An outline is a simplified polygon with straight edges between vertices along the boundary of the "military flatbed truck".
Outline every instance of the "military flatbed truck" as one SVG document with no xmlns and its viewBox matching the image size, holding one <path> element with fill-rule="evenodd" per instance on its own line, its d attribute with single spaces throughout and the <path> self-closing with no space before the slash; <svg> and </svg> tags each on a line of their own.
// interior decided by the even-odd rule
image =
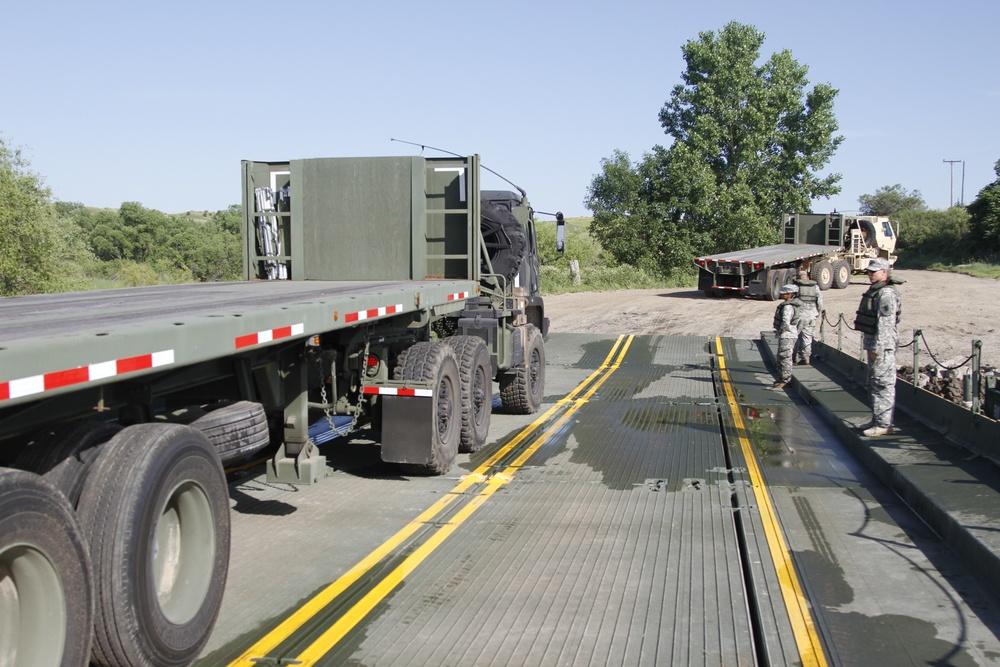
<svg viewBox="0 0 1000 667">
<path fill-rule="evenodd" d="M 838 213 L 825 214 L 783 214 L 782 219 L 783 243 L 697 258 L 693 260 L 699 271 L 698 288 L 708 296 L 742 295 L 777 300 L 780 288 L 797 277 L 799 271 L 806 270 L 821 290 L 846 288 L 852 274 L 863 272 L 869 261 L 877 257 L 886 258 L 892 265 L 898 230 L 889 218 L 877 216 L 848 216 Z"/>
<path fill-rule="evenodd" d="M 533 212 L 523 192 L 481 191 L 479 156 L 457 158 L 341 158 L 243 163 L 244 282 L 164 286 L 1 299 L 0 309 L 0 663 L 23 667 L 59 665 L 185 665 L 194 660 L 213 628 L 226 583 L 230 543 L 229 496 L 223 469 L 271 446 L 266 478 L 273 482 L 310 484 L 326 474 L 325 459 L 316 445 L 335 434 L 368 427 L 381 444 L 381 458 L 417 475 L 448 472 L 459 450 L 475 451 L 486 443 L 495 379 L 505 411 L 526 414 L 537 410 L 543 399 L 546 321 L 540 290 Z"/>
</svg>

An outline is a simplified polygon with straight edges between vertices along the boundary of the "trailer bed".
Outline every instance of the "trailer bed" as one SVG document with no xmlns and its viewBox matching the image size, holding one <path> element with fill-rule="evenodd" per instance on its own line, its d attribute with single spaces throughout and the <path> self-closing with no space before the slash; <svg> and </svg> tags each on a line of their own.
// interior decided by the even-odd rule
<svg viewBox="0 0 1000 667">
<path fill-rule="evenodd" d="M 824 255 L 836 250 L 836 247 L 821 245 L 797 244 L 777 244 L 772 245 L 718 254 L 707 257 L 700 257 L 695 259 L 695 263 L 748 263 L 759 264 L 758 268 L 764 268 L 803 260 L 812 257 Z"/>
<path fill-rule="evenodd" d="M 300 338 L 350 326 L 366 320 L 417 311 L 426 308 L 461 310 L 465 299 L 476 294 L 477 284 L 470 280 L 376 281 L 260 281 L 159 286 L 0 299 L 0 408 L 37 397 L 38 393 L 52 394 L 111 379 L 107 365 L 127 368 L 130 373 L 140 374 L 231 356 L 235 353 L 288 338 Z"/>
</svg>

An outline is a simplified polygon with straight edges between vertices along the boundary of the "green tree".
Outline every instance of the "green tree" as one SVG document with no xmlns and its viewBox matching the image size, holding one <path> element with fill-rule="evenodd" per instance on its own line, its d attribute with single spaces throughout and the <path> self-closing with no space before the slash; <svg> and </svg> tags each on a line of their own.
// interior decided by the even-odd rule
<svg viewBox="0 0 1000 667">
<path fill-rule="evenodd" d="M 961 262 L 968 257 L 969 245 L 969 213 L 962 207 L 952 207 L 945 210 L 901 210 L 893 216 L 899 230 L 897 249 L 900 255 L 900 266 L 906 268 L 921 268 L 935 262 Z"/>
<path fill-rule="evenodd" d="M 50 203 L 51 194 L 39 176 L 30 171 L 28 161 L 24 158 L 20 149 L 10 147 L 0 136 L 0 296 L 27 294 L 45 291 L 51 283 L 56 266 L 58 241 L 52 225 Z"/>
<path fill-rule="evenodd" d="M 817 176 L 841 143 L 832 104 L 838 91 L 822 83 L 808 90 L 807 67 L 798 64 L 787 50 L 772 55 L 765 63 L 758 64 L 764 35 L 751 26 L 731 22 L 720 33 L 704 32 L 681 48 L 687 68 L 658 116 L 662 126 L 673 141 L 669 148 L 657 146 L 634 167 L 621 152 L 602 162 L 602 172 L 592 181 L 586 202 L 594 214 L 594 236 L 620 261 L 632 261 L 637 253 L 666 275 L 689 265 L 693 254 L 729 250 L 778 242 L 781 212 L 810 210 L 810 201 L 839 193 L 840 174 Z"/>
<path fill-rule="evenodd" d="M 242 276 L 242 248 L 239 236 L 228 231 L 220 224 L 213 220 L 205 223 L 192 223 L 187 229 L 173 237 L 170 244 L 175 252 L 174 261 L 177 266 L 188 270 L 200 282 L 228 281 L 239 280 Z"/>
<path fill-rule="evenodd" d="M 860 211 L 861 215 L 888 216 L 893 216 L 902 211 L 924 211 L 927 207 L 919 191 L 913 190 L 908 194 L 900 183 L 890 186 L 884 186 L 880 188 L 873 194 L 865 194 L 859 197 Z"/>
<path fill-rule="evenodd" d="M 977 197 L 967 208 L 970 215 L 969 226 L 975 240 L 980 245 L 980 249 L 992 252 L 1000 251 L 1000 159 L 995 164 L 994 168 L 997 179 L 980 190 Z"/>
<path fill-rule="evenodd" d="M 218 224 L 223 231 L 234 235 L 239 238 L 240 237 L 243 223 L 243 211 L 242 206 L 238 204 L 234 204 L 229 206 L 225 211 L 217 211 L 213 216 L 214 221 Z"/>
</svg>

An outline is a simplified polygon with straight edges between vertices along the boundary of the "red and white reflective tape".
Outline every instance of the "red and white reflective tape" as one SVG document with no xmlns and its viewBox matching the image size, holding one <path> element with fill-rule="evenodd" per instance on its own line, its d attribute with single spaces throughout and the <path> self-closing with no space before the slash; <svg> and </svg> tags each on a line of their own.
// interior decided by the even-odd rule
<svg viewBox="0 0 1000 667">
<path fill-rule="evenodd" d="M 139 371 L 174 364 L 174 350 L 165 350 L 157 352 L 126 358 L 97 363 L 70 369 L 8 381 L 0 382 L 0 400 L 6 400 L 33 395 L 60 388 L 99 380 Z"/>
<path fill-rule="evenodd" d="M 292 325 L 240 336 L 235 339 L 235 348 L 239 349 L 273 341 L 292 336 L 304 334 L 304 323 L 299 323 Z"/>
<path fill-rule="evenodd" d="M 469 292 L 459 292 L 461 293 L 449 294 L 446 299 L 449 301 L 461 300 L 469 298 L 472 294 Z"/>
<path fill-rule="evenodd" d="M 394 387 L 369 386 L 363 387 L 363 394 L 368 395 L 387 395 L 417 397 L 432 397 L 434 392 L 430 389 L 398 388 Z"/>
<path fill-rule="evenodd" d="M 403 308 L 402 304 L 395 305 L 345 314 L 345 322 L 352 322 L 361 321 L 387 315 L 395 314 L 401 312 Z"/>
</svg>

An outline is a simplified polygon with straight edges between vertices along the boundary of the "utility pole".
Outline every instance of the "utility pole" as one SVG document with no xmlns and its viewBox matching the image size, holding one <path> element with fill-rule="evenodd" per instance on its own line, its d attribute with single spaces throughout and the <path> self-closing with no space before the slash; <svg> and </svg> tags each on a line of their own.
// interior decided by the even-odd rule
<svg viewBox="0 0 1000 667">
<path fill-rule="evenodd" d="M 962 164 L 962 171 L 961 190 L 960 205 L 964 206 L 964 195 L 965 173 L 965 162 L 963 159 Z"/>
<path fill-rule="evenodd" d="M 950 167 L 951 176 L 950 181 L 950 201 L 949 208 L 954 206 L 954 195 L 953 172 L 954 170 L 953 165 L 958 162 L 963 162 L 960 160 L 946 160 L 946 159 L 942 161 L 945 163 L 949 163 Z"/>
</svg>

